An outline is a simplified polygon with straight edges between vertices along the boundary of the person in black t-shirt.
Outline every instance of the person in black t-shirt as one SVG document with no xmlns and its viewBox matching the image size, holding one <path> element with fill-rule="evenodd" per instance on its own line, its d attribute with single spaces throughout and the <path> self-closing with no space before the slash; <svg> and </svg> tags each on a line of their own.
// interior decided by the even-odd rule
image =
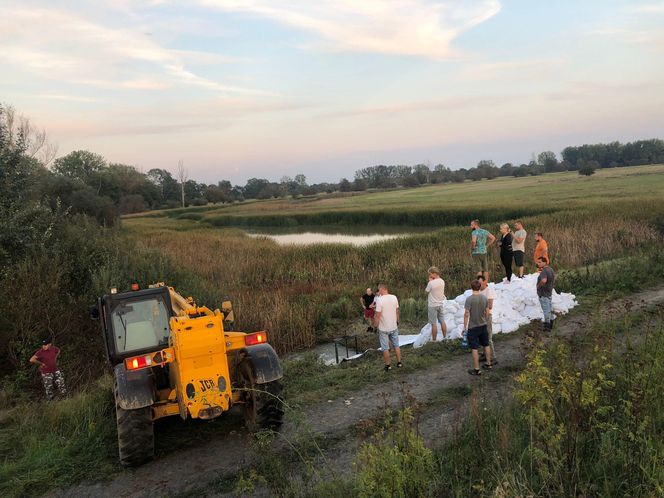
<svg viewBox="0 0 664 498">
<path fill-rule="evenodd" d="M 500 258 L 505 270 L 507 281 L 510 283 L 513 272 L 512 273 L 513 255 L 513 246 L 512 248 L 513 237 L 508 224 L 503 222 L 500 226 L 501 237 L 499 242 L 500 250 Z"/>
<path fill-rule="evenodd" d="M 375 314 L 375 297 L 376 297 L 371 288 L 367 288 L 365 294 L 360 298 L 360 302 L 363 308 L 364 317 L 368 324 L 367 332 L 373 332 L 372 321 Z"/>
</svg>

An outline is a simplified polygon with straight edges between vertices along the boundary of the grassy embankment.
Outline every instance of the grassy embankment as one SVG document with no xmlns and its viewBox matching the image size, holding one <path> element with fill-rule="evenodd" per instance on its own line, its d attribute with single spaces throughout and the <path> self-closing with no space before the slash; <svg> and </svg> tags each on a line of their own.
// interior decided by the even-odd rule
<svg viewBox="0 0 664 498">
<path fill-rule="evenodd" d="M 451 226 L 430 234 L 378 244 L 366 249 L 343 246 L 279 247 L 271 241 L 250 239 L 238 230 L 217 229 L 169 218 L 137 219 L 126 222 L 130 236 L 143 246 L 158 249 L 168 258 L 139 276 L 139 280 L 165 279 L 207 304 L 217 302 L 224 293 L 235 298 L 240 328 L 269 328 L 272 340 L 283 351 L 305 347 L 319 339 L 327 326 L 333 332 L 337 326 L 356 322 L 358 293 L 367 285 L 385 278 L 401 298 L 405 319 L 414 323 L 423 320 L 425 269 L 432 262 L 444 267 L 451 296 L 462 290 L 470 272 L 467 256 L 467 228 Z M 614 192 L 614 178 L 591 178 L 595 183 L 584 182 L 583 192 L 569 193 L 579 188 L 572 183 L 561 183 L 560 197 L 571 195 L 557 212 L 524 218 L 528 228 L 546 231 L 558 268 L 572 268 L 591 264 L 586 271 L 570 271 L 559 283 L 577 293 L 629 291 L 661 279 L 661 254 L 655 250 L 661 243 L 664 176 L 657 167 L 636 172 L 624 170 L 618 182 L 626 193 L 607 199 L 607 193 Z M 95 479 L 119 470 L 115 461 L 115 439 L 112 401 L 107 381 L 76 394 L 70 399 L 49 406 L 41 402 L 26 403 L 0 413 L 0 453 L 8 456 L 0 467 L 0 494 L 31 495 L 57 485 L 66 485 L 87 478 Z M 286 365 L 286 388 L 293 404 L 306 403 L 381 380 L 375 374 L 379 360 L 371 360 L 335 369 L 323 369 L 313 361 Z M 224 426 L 224 420 L 218 423 L 169 426 L 166 431 L 157 431 L 158 451 L 163 454 L 210 437 Z M 492 198 L 491 186 L 501 184 L 488 182 L 458 186 L 464 189 L 485 188 L 484 206 L 492 206 L 511 190 L 519 190 L 519 179 Z M 418 355 L 408 368 L 424 367 L 455 352 L 443 345 L 438 352 Z M 558 194 L 552 184 L 544 190 L 553 198 Z M 445 209 L 445 201 L 437 198 L 435 209 Z M 408 190 L 384 195 L 415 195 Z M 350 198 L 354 203 L 375 194 Z M 612 258 L 613 263 L 591 265 Z M 173 430 L 184 436 L 169 438 Z M 474 217 L 475 210 L 468 210 L 466 218 Z M 462 195 L 474 198 L 470 189 Z M 496 217 L 501 215 L 500 207 L 495 207 Z"/>
<path fill-rule="evenodd" d="M 258 446 L 254 467 L 229 481 L 227 475 L 223 487 L 251 493 L 255 486 L 269 487 L 275 496 L 300 497 L 331 497 L 340 495 L 391 498 L 454 497 L 573 496 L 596 497 L 629 496 L 635 498 L 661 496 L 664 492 L 664 440 L 660 437 L 664 427 L 664 384 L 658 381 L 664 373 L 664 313 L 659 309 L 628 313 L 619 320 L 602 320 L 600 316 L 582 333 L 569 338 L 556 337 L 548 343 L 534 342 L 525 367 L 513 380 L 514 393 L 497 404 L 485 401 L 486 391 L 490 391 L 493 374 L 474 383 L 470 392 L 445 393 L 452 397 L 467 397 L 468 414 L 463 418 L 452 422 L 445 430 L 447 437 L 442 446 L 427 447 L 417 429 L 418 403 L 412 402 L 399 412 L 386 411 L 372 434 L 365 439 L 354 458 L 354 466 L 342 475 L 328 465 L 325 446 L 304 440 L 288 455 L 277 454 L 264 444 Z M 208 492 L 221 489 L 221 480 L 202 488 Z M 437 406 L 446 410 L 447 402 Z"/>
</svg>

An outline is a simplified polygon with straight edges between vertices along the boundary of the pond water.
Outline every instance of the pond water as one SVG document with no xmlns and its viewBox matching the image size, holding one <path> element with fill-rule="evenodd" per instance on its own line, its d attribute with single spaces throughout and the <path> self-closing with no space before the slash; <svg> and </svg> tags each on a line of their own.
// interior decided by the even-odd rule
<svg viewBox="0 0 664 498">
<path fill-rule="evenodd" d="M 335 226 L 321 226 L 304 226 L 283 228 L 261 227 L 254 230 L 247 230 L 247 234 L 252 237 L 267 237 L 282 245 L 306 245 L 326 243 L 347 244 L 358 246 L 363 246 L 382 241 L 419 233 L 426 233 L 435 230 L 434 228 L 371 225 Z"/>
</svg>

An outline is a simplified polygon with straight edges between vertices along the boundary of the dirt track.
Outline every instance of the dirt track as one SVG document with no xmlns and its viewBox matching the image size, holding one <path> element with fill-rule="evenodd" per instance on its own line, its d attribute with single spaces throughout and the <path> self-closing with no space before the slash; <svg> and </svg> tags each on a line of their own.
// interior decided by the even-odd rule
<svg viewBox="0 0 664 498">
<path fill-rule="evenodd" d="M 358 443 L 355 431 L 349 431 L 360 423 L 379 417 L 385 405 L 400 406 L 404 391 L 425 406 L 420 416 L 419 427 L 428 445 L 435 445 L 445 438 L 447 428 L 466 411 L 468 397 L 446 400 L 440 397 L 441 390 L 459 390 L 480 385 L 480 396 L 489 400 L 502 397 L 511 390 L 511 373 L 519 370 L 523 363 L 525 346 L 523 333 L 513 333 L 496 343 L 497 356 L 500 362 L 495 371 L 479 378 L 470 377 L 467 373 L 470 363 L 469 356 L 455 357 L 441 364 L 409 374 L 402 374 L 395 369 L 387 375 L 389 379 L 383 385 L 369 387 L 334 400 L 317 404 L 306 409 L 302 420 L 287 422 L 282 433 L 288 438 L 292 438 L 306 426 L 311 433 L 334 439 L 335 443 L 327 449 L 328 459 L 332 468 L 342 472 L 350 466 Z M 206 484 L 222 476 L 233 475 L 250 464 L 249 436 L 245 433 L 231 433 L 221 438 L 195 448 L 190 448 L 158 459 L 135 470 L 124 471 L 110 481 L 91 484 L 87 483 L 69 489 L 52 492 L 49 496 L 65 497 L 96 496 L 148 497 L 173 495 L 204 489 Z M 664 286 L 609 303 L 602 307 L 603 317 L 618 317 L 626 312 L 664 304 Z M 578 312 L 559 320 L 555 333 L 570 336 L 583 331 L 587 322 L 592 318 L 591 314 Z M 408 357 L 407 349 L 404 353 L 404 362 Z"/>
</svg>

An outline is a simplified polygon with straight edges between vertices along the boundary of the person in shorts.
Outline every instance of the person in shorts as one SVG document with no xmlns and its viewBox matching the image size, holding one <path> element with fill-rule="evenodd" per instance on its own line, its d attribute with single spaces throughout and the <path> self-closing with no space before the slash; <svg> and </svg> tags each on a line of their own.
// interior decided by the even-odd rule
<svg viewBox="0 0 664 498">
<path fill-rule="evenodd" d="M 386 283 L 378 285 L 378 298 L 376 304 L 374 319 L 374 326 L 378 331 L 380 346 L 383 353 L 384 363 L 384 371 L 387 372 L 391 370 L 390 350 L 390 342 L 395 351 L 397 362 L 396 366 L 399 368 L 403 367 L 401 360 L 401 354 L 399 344 L 399 333 L 398 329 L 399 317 L 399 305 L 397 297 L 389 293 Z"/>
<path fill-rule="evenodd" d="M 471 282 L 472 294 L 466 300 L 464 306 L 464 328 L 472 354 L 473 368 L 467 371 L 469 374 L 479 376 L 481 372 L 479 364 L 479 355 L 478 350 L 481 345 L 483 347 L 486 359 L 485 369 L 492 369 L 491 350 L 489 346 L 489 341 L 487 327 L 488 301 L 486 297 L 480 293 L 481 285 L 480 281 L 476 279 Z"/>
<path fill-rule="evenodd" d="M 480 294 L 484 295 L 487 299 L 487 328 L 489 344 L 491 351 L 492 364 L 494 365 L 498 363 L 492 338 L 492 313 L 494 302 L 496 295 L 495 291 L 482 276 L 478 274 L 477 279 L 481 282 Z M 484 361 L 487 361 L 485 355 Z"/>
<path fill-rule="evenodd" d="M 437 325 L 439 322 L 442 330 L 443 339 L 447 337 L 447 330 L 443 313 L 443 307 L 445 299 L 445 282 L 440 276 L 440 271 L 437 267 L 433 266 L 428 269 L 428 282 L 425 290 L 428 294 L 427 303 L 428 321 L 431 326 L 431 333 L 432 341 L 435 342 L 437 338 Z"/>
<path fill-rule="evenodd" d="M 487 248 L 495 242 L 496 237 L 486 230 L 480 227 L 479 220 L 472 220 L 470 225 L 472 229 L 471 236 L 471 253 L 476 271 L 481 271 L 487 280 L 489 279 L 489 268 Z"/>
<path fill-rule="evenodd" d="M 525 248 L 525 242 L 527 235 L 527 233 L 521 221 L 516 221 L 514 226 L 515 230 L 513 235 L 512 242 L 513 256 L 515 264 L 517 268 L 517 274 L 519 278 L 523 278 L 524 270 Z"/>
<path fill-rule="evenodd" d="M 372 322 L 375 312 L 375 297 L 376 297 L 371 288 L 367 288 L 365 294 L 361 296 L 360 301 L 363 308 L 363 315 L 368 325 L 366 332 L 373 332 Z"/>
</svg>

